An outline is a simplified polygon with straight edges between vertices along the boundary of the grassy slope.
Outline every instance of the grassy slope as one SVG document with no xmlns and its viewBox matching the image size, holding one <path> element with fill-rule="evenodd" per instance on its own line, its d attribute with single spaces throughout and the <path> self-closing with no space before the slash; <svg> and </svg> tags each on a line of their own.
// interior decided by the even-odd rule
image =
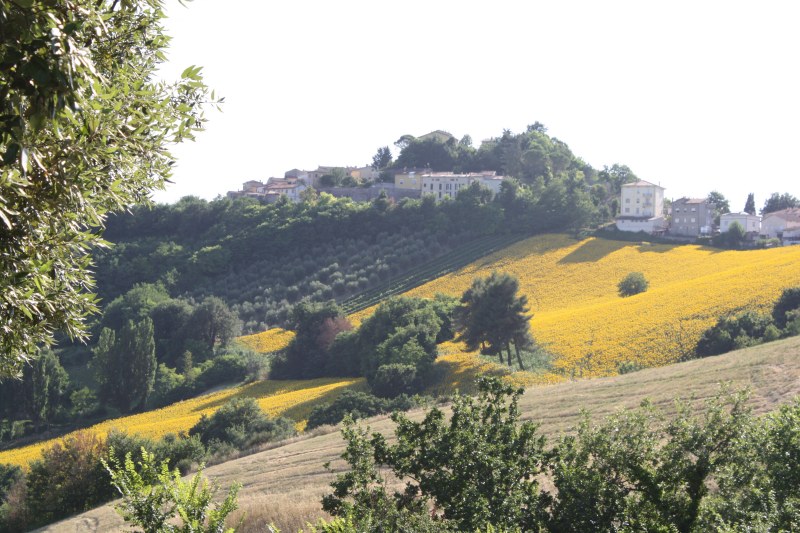
<svg viewBox="0 0 800 533">
<path fill-rule="evenodd" d="M 582 410 L 586 410 L 596 419 L 624 407 L 636 406 L 643 398 L 650 398 L 655 403 L 669 408 L 675 398 L 694 398 L 699 401 L 715 394 L 721 382 L 732 382 L 736 388 L 748 386 L 752 391 L 751 405 L 757 413 L 768 412 L 800 394 L 800 338 L 793 338 L 715 357 L 646 370 L 621 376 L 579 381 L 528 389 L 521 402 L 524 418 L 541 422 L 541 431 L 552 440 L 578 422 Z M 329 460 L 336 471 L 344 465 L 338 458 L 343 450 L 343 443 L 337 431 L 302 439 L 280 447 L 211 467 L 205 472 L 225 487 L 236 481 L 244 484 L 239 499 L 246 518 L 244 531 L 263 531 L 263 524 L 273 521 L 285 531 L 295 531 L 306 522 L 320 516 L 319 499 L 327 490 L 332 476 L 321 466 Z M 44 528 L 53 532 L 98 532 L 119 530 L 122 522 L 108 505 Z M 369 421 L 373 429 L 387 432 L 392 428 L 385 416 Z"/>
</svg>

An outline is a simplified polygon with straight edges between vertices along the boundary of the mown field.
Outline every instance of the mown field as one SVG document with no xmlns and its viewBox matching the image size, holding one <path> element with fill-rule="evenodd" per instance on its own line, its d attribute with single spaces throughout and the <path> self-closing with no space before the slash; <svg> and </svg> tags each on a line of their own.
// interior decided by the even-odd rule
<svg viewBox="0 0 800 533">
<path fill-rule="evenodd" d="M 701 410 L 704 400 L 720 391 L 720 383 L 730 383 L 734 389 L 748 388 L 751 392 L 750 404 L 756 413 L 766 413 L 795 398 L 800 392 L 800 338 L 796 337 L 718 356 L 612 377 L 563 383 L 528 389 L 519 402 L 523 418 L 540 422 L 540 431 L 551 442 L 577 425 L 584 410 L 595 421 L 622 408 L 635 407 L 645 398 L 669 412 L 676 397 L 691 400 Z M 330 490 L 329 484 L 334 475 L 321 466 L 330 461 L 334 473 L 342 471 L 344 464 L 339 458 L 344 449 L 344 442 L 336 430 L 290 442 L 285 445 L 208 468 L 206 474 L 225 488 L 236 481 L 243 484 L 239 499 L 241 507 L 235 518 L 244 517 L 242 533 L 263 532 L 271 521 L 285 532 L 294 532 L 323 515 L 320 506 L 321 496 Z M 122 520 L 109 504 L 44 528 L 47 532 L 94 533 L 118 531 L 123 528 Z M 393 424 L 384 416 L 368 421 L 373 430 L 389 433 Z"/>
<path fill-rule="evenodd" d="M 459 296 L 475 279 L 497 269 L 519 277 L 522 292 L 528 297 L 533 315 L 531 326 L 534 337 L 556 355 L 551 373 L 516 372 L 506 378 L 521 386 L 548 384 L 579 378 L 616 375 L 619 362 L 634 361 L 649 368 L 673 363 L 692 350 L 702 332 L 720 316 L 744 309 L 768 309 L 784 287 L 800 285 L 800 246 L 750 251 L 724 251 L 696 246 L 639 244 L 593 238 L 577 241 L 561 234 L 529 238 L 404 293 L 429 298 L 438 292 Z M 230 397 L 241 395 L 256 397 L 269 414 L 291 416 L 301 428 L 313 405 L 329 401 L 347 387 L 365 387 L 360 380 L 330 380 L 266 382 L 241 386 L 178 403 L 156 411 L 104 422 L 90 429 L 104 435 L 112 426 L 153 437 L 187 430 L 205 413 L 210 413 Z M 444 343 L 437 365 L 441 382 L 431 392 L 470 391 L 474 377 L 483 373 L 508 373 L 501 368 L 463 350 L 458 343 Z M 281 330 L 272 330 L 239 339 L 258 352 L 272 352 L 285 346 L 294 334 Z M 648 292 L 628 298 L 619 298 L 616 287 L 619 280 L 630 271 L 642 271 L 651 284 Z M 0 453 L 0 462 L 23 464 L 37 455 L 48 442 Z M 374 308 L 368 308 L 349 316 L 355 324 L 371 313 Z"/>
</svg>

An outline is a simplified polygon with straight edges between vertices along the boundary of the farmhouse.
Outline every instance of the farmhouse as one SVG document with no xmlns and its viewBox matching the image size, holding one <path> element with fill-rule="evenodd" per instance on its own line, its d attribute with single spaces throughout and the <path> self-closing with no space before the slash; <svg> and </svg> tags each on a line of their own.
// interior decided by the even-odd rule
<svg viewBox="0 0 800 533">
<path fill-rule="evenodd" d="M 725 213 L 720 216 L 720 232 L 724 233 L 728 231 L 734 222 L 738 223 L 745 231 L 745 233 L 752 236 L 760 234 L 761 228 L 761 216 L 757 215 L 752 215 L 745 212 L 741 212 L 739 213 Z"/>
<path fill-rule="evenodd" d="M 476 182 L 490 190 L 493 196 L 499 193 L 501 185 L 504 179 L 504 176 L 496 176 L 496 171 L 483 171 L 485 172 L 460 174 L 449 172 L 440 172 L 423 174 L 421 177 L 421 188 L 422 194 L 433 194 L 437 202 L 441 201 L 447 198 L 452 199 L 456 197 L 459 191 L 469 187 L 472 183 Z"/>
<path fill-rule="evenodd" d="M 616 218 L 616 226 L 623 231 L 654 233 L 660 233 L 666 230 L 667 226 L 664 216 L 664 195 L 665 187 L 641 180 L 633 183 L 624 184 L 621 189 L 620 213 Z"/>
<path fill-rule="evenodd" d="M 763 218 L 761 228 L 761 233 L 766 236 L 772 238 L 781 238 L 784 232 L 791 229 L 800 228 L 800 208 L 789 208 L 765 214 Z"/>
<path fill-rule="evenodd" d="M 711 234 L 713 221 L 713 212 L 714 206 L 706 199 L 690 198 L 684 197 L 672 202 L 671 211 L 671 218 L 669 228 L 670 234 L 694 237 Z"/>
<path fill-rule="evenodd" d="M 230 191 L 226 194 L 229 198 L 244 197 L 252 197 L 257 198 L 271 202 L 276 201 L 282 195 L 286 195 L 292 202 L 299 202 L 301 199 L 300 193 L 308 187 L 302 179 L 296 178 L 278 178 L 270 177 L 266 184 L 257 180 L 251 180 L 244 183 L 241 191 Z"/>
</svg>

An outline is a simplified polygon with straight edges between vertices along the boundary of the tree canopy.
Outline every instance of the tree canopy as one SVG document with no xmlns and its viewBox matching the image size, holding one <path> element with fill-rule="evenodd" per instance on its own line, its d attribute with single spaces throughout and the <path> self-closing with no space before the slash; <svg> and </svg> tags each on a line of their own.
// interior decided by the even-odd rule
<svg viewBox="0 0 800 533">
<path fill-rule="evenodd" d="M 800 200 L 789 193 L 774 193 L 767 199 L 760 213 L 763 215 L 773 212 L 789 208 L 800 207 Z"/>
<path fill-rule="evenodd" d="M 163 186 L 173 161 L 167 145 L 190 137 L 202 127 L 207 90 L 196 68 L 188 68 L 177 83 L 156 82 L 154 75 L 168 42 L 162 23 L 164 16 L 161 0 L 76 0 L 70 3 L 35 0 L 24 2 L 2 0 L 0 4 L 0 47 L 3 51 L 0 68 L 0 265 L 0 375 L 15 375 L 40 344 L 51 342 L 54 331 L 61 330 L 78 339 L 87 337 L 83 318 L 96 309 L 88 252 L 103 244 L 100 234 L 106 214 L 146 200 L 150 191 Z"/>
</svg>

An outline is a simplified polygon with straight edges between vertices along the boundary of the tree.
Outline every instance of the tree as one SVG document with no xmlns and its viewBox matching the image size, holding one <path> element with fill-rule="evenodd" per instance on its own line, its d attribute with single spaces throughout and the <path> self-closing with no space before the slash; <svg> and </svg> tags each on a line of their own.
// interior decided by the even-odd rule
<svg viewBox="0 0 800 533">
<path fill-rule="evenodd" d="M 648 289 L 649 283 L 645 277 L 641 272 L 631 272 L 624 277 L 618 284 L 618 292 L 621 297 L 629 297 L 644 292 Z"/>
<path fill-rule="evenodd" d="M 390 166 L 392 162 L 393 158 L 390 150 L 388 146 L 378 148 L 376 153 L 372 159 L 372 163 L 371 167 L 375 170 L 379 171 L 384 169 Z"/>
<path fill-rule="evenodd" d="M 459 339 L 464 341 L 469 349 L 476 350 L 479 346 L 488 353 L 498 355 L 503 362 L 503 348 L 507 353 L 507 363 L 511 367 L 511 343 L 515 346 L 518 364 L 523 369 L 520 351 L 532 342 L 529 331 L 529 321 L 532 316 L 527 314 L 527 296 L 517 296 L 519 284 L 517 279 L 505 273 L 492 272 L 487 278 L 475 278 L 470 288 L 461 296 L 461 306 L 454 311 L 457 327 L 460 333 Z"/>
<path fill-rule="evenodd" d="M 743 211 L 751 215 L 756 215 L 756 210 L 754 197 L 754 193 L 749 193 Z"/>
<path fill-rule="evenodd" d="M 715 225 L 719 226 L 720 218 L 721 215 L 730 212 L 730 203 L 726 197 L 721 193 L 717 191 L 711 191 L 707 197 L 707 201 L 712 205 L 713 219 Z"/>
<path fill-rule="evenodd" d="M 4 324 L 0 344 L 0 375 L 15 375 L 42 343 L 52 343 L 54 331 L 61 329 L 73 338 L 86 339 L 85 315 L 97 310 L 88 252 L 103 243 L 100 233 L 107 213 L 149 200 L 147 195 L 167 181 L 173 161 L 167 145 L 192 137 L 202 126 L 207 90 L 196 67 L 185 70 L 179 83 L 157 82 L 155 74 L 169 40 L 162 26 L 164 15 L 160 0 L 78 0 L 66 4 L 37 0 L 18 2 L 0 1 L 0 48 L 4 49 L 0 81 L 0 180 L 3 184 L 0 206 L 0 323 Z"/>
<path fill-rule="evenodd" d="M 452 524 L 457 531 L 482 531 L 489 524 L 503 530 L 541 531 L 547 498 L 540 494 L 537 478 L 545 463 L 544 439 L 537 434 L 537 425 L 531 422 L 521 422 L 518 401 L 523 389 L 514 389 L 496 379 L 480 379 L 478 397 L 458 396 L 454 400 L 450 419 L 438 408 L 431 409 L 419 423 L 400 413 L 393 414 L 396 441 L 392 444 L 381 434 L 375 433 L 370 437 L 347 423 L 343 432 L 348 448 L 343 456 L 352 470 L 338 476 L 332 484 L 333 492 L 323 498 L 323 509 L 335 516 L 350 516 L 358 520 L 369 518 L 386 523 L 395 520 L 403 512 L 427 516 L 430 503 L 435 508 L 433 519 L 443 525 Z M 389 496 L 378 470 L 380 466 L 387 466 L 393 475 L 407 483 L 404 492 Z M 388 523 L 386 528 L 373 530 L 398 530 Z"/>
<path fill-rule="evenodd" d="M 296 434 L 293 421 L 283 417 L 272 419 L 262 410 L 253 398 L 234 398 L 227 402 L 209 417 L 205 415 L 188 431 L 190 436 L 197 435 L 202 443 L 208 446 L 215 442 L 229 444 L 238 449 L 243 449 L 258 444 L 290 437 Z"/>
<path fill-rule="evenodd" d="M 242 324 L 235 312 L 231 311 L 225 302 L 217 297 L 211 296 L 205 298 L 194 310 L 189 321 L 189 328 L 193 335 L 197 335 L 197 339 L 204 342 L 209 351 L 212 351 L 217 344 L 224 346 L 231 342 L 241 331 Z"/>
<path fill-rule="evenodd" d="M 787 313 L 800 309 L 800 286 L 796 286 L 784 290 L 773 308 L 772 315 L 774 321 L 778 327 L 783 328 L 787 326 Z"/>
<path fill-rule="evenodd" d="M 794 196 L 788 193 L 778 194 L 780 193 L 773 193 L 767 200 L 761 211 L 762 215 L 789 208 L 793 208 L 800 207 L 800 201 Z"/>
<path fill-rule="evenodd" d="M 24 403 L 28 406 L 27 410 L 36 425 L 37 429 L 41 423 L 48 423 L 53 419 L 61 405 L 69 384 L 69 376 L 60 363 L 55 353 L 48 349 L 44 349 L 32 365 L 24 368 L 23 373 Z"/>
<path fill-rule="evenodd" d="M 153 337 L 153 322 L 149 317 L 137 323 L 129 321 L 118 334 L 106 327 L 102 330 L 97 344 L 94 349 L 94 356 L 92 363 L 100 388 L 100 397 L 115 407 L 125 412 L 135 411 L 144 407 L 153 388 L 157 366 L 155 352 L 155 343 Z"/>
</svg>

